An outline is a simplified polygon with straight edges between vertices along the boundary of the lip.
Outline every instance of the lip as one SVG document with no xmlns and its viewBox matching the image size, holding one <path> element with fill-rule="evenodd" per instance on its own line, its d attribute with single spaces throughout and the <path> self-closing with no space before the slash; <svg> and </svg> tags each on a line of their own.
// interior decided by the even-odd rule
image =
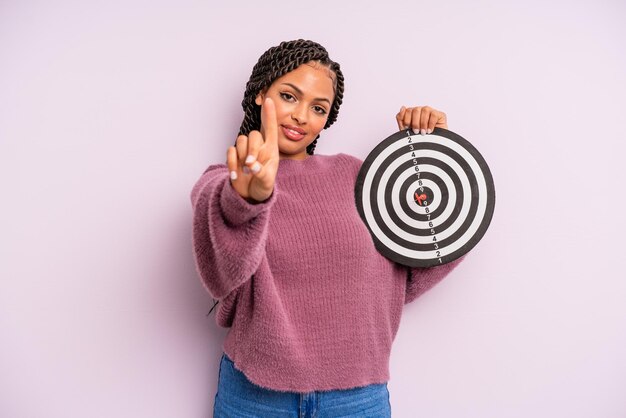
<svg viewBox="0 0 626 418">
<path fill-rule="evenodd" d="M 302 140 L 305 136 L 307 132 L 302 129 L 291 125 L 281 125 L 281 129 L 282 129 L 284 134 L 288 139 L 296 141 Z"/>
</svg>

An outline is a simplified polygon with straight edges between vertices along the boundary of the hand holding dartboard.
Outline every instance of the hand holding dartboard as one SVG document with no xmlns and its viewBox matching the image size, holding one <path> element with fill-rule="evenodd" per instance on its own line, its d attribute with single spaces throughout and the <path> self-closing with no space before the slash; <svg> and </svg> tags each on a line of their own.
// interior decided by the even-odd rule
<svg viewBox="0 0 626 418">
<path fill-rule="evenodd" d="M 491 221 L 495 204 L 495 188 L 490 170 L 480 153 L 466 140 L 459 135 L 446 129 L 432 125 L 421 134 L 415 133 L 428 124 L 404 123 L 407 119 L 397 117 L 399 127 L 409 126 L 414 129 L 403 129 L 384 140 L 373 149 L 364 161 L 357 178 L 355 189 L 356 206 L 361 217 L 370 231 L 377 249 L 385 256 L 401 264 L 413 267 L 430 267 L 444 264 L 459 258 L 475 246 L 485 233 Z"/>
</svg>

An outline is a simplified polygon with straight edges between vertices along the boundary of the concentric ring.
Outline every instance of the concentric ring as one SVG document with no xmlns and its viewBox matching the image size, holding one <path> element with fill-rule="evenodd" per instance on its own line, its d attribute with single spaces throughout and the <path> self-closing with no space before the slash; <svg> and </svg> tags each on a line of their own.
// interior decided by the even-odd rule
<svg viewBox="0 0 626 418">
<path fill-rule="evenodd" d="M 357 208 L 371 235 L 378 250 L 387 257 L 401 264 L 413 267 L 429 267 L 448 263 L 460 257 L 474 247 L 483 236 L 491 221 L 495 205 L 495 188 L 490 170 L 480 153 L 466 139 L 448 130 L 436 128 L 432 134 L 416 135 L 407 129 L 395 133 L 376 146 L 364 161 L 358 175 L 355 187 L 355 196 Z"/>
</svg>

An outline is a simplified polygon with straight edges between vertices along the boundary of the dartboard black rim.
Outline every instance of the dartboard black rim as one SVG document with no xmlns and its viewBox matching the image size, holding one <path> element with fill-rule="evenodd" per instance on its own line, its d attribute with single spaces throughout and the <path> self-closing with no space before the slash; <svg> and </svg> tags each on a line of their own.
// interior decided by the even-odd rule
<svg viewBox="0 0 626 418">
<path fill-rule="evenodd" d="M 431 267 L 446 264 L 459 258 L 472 249 L 483 237 L 491 222 L 495 206 L 495 188 L 491 172 L 484 158 L 470 142 L 454 132 L 436 127 L 431 134 L 423 135 L 415 134 L 409 129 L 398 131 L 381 142 L 372 150 L 364 161 L 358 174 L 355 187 L 355 199 L 358 212 L 368 229 L 378 251 L 389 259 L 410 267 Z M 426 220 L 426 215 L 413 211 L 403 197 L 410 190 L 411 174 L 407 174 L 414 166 L 430 168 L 421 172 L 419 178 L 439 191 L 438 206 L 430 213 L 429 220 L 439 220 L 436 227 L 431 229 L 414 226 Z M 387 222 L 382 218 L 377 197 L 381 179 L 384 174 L 396 180 L 402 176 L 406 177 L 405 182 L 391 182 L 383 184 L 384 202 L 383 207 Z M 392 204 L 394 188 L 399 190 L 399 209 Z M 367 202 L 363 201 L 367 182 L 370 193 Z M 392 164 L 398 165 L 394 170 L 387 170 Z M 455 196 L 454 202 L 449 201 L 450 193 Z M 433 242 L 429 239 L 439 237 L 445 238 Z M 413 141 L 411 151 L 408 142 L 409 138 Z M 390 154 L 385 158 L 381 158 L 384 153 Z M 392 147 L 397 147 L 396 151 L 390 151 Z M 417 152 L 414 157 L 410 156 L 412 152 Z"/>
</svg>

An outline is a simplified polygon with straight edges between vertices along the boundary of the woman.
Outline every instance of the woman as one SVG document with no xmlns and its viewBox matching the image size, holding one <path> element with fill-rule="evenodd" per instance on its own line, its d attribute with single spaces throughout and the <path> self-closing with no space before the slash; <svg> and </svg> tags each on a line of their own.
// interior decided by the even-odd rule
<svg viewBox="0 0 626 418">
<path fill-rule="evenodd" d="M 297 39 L 266 50 L 255 65 L 242 102 L 245 114 L 235 146 L 228 148 L 227 163 L 209 166 L 194 187 L 191 196 L 194 209 L 194 254 L 199 275 L 208 292 L 222 304 L 216 312 L 218 325 L 230 328 L 224 344 L 214 411 L 216 417 L 331 416 L 385 417 L 391 414 L 387 386 L 391 345 L 399 326 L 402 307 L 435 285 L 461 261 L 427 269 L 403 267 L 378 253 L 369 232 L 359 216 L 354 200 L 354 185 L 362 161 L 348 154 L 322 155 L 313 154 L 320 132 L 335 122 L 343 97 L 344 81 L 339 65 L 330 59 L 325 48 L 314 42 Z M 402 107 L 396 118 L 399 128 L 429 133 L 436 127 L 448 128 L 445 114 L 430 107 Z"/>
</svg>

